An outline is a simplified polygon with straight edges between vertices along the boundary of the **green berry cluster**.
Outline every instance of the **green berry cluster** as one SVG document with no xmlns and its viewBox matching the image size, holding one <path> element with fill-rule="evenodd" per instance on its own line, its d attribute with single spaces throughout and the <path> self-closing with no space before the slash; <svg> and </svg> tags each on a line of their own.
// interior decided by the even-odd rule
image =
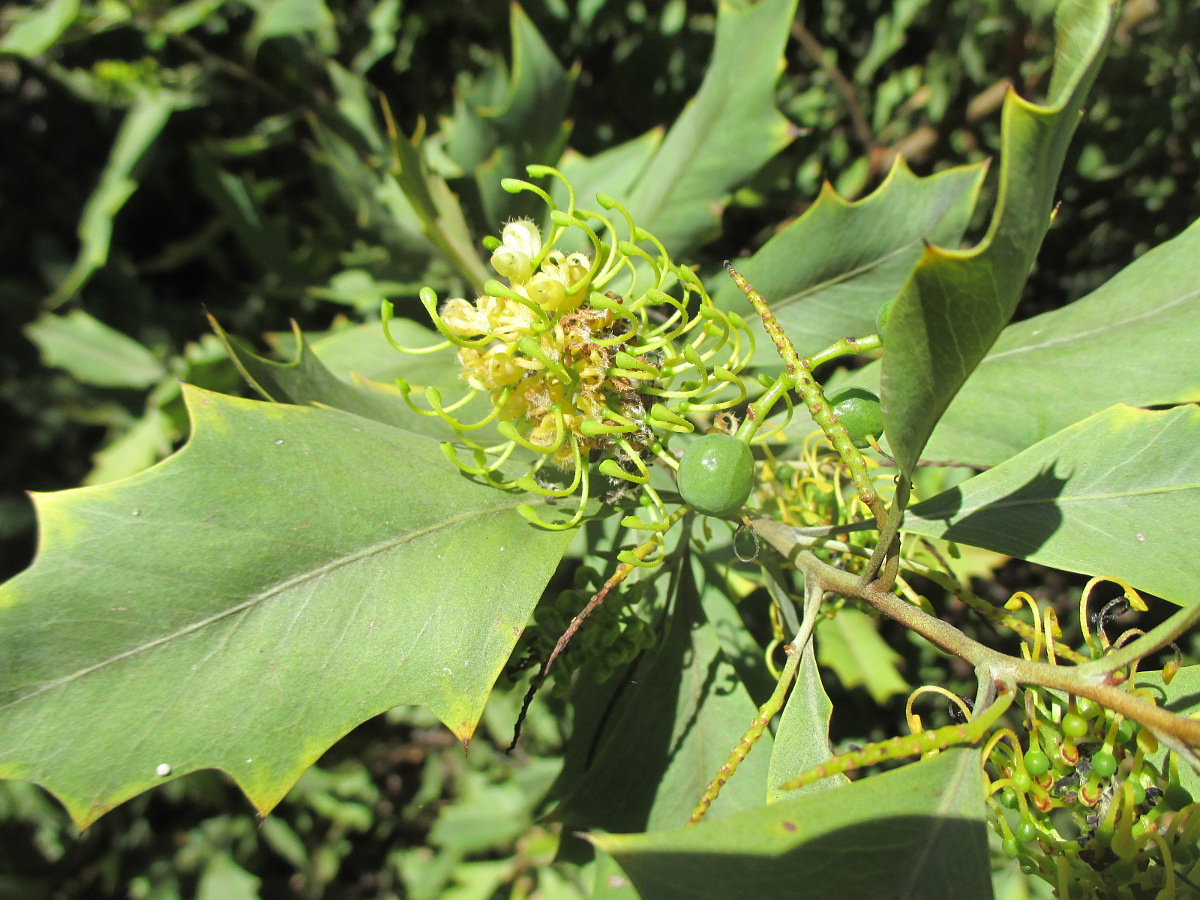
<svg viewBox="0 0 1200 900">
<path fill-rule="evenodd" d="M 1180 894 L 1177 873 L 1186 873 L 1200 863 L 1200 806 L 1180 784 L 1175 760 L 1160 753 L 1153 733 L 1089 700 L 1075 697 L 1066 703 L 1031 690 L 1027 694 L 1027 712 L 1035 716 L 1026 747 L 1020 747 L 1011 731 L 1000 731 L 990 745 L 989 767 L 1000 775 L 991 782 L 989 802 L 992 823 L 1008 856 L 1019 860 L 1025 873 L 1037 874 L 1060 889 L 1069 881 L 1071 897 L 1099 898 L 1141 896 L 1170 900 Z"/>
</svg>

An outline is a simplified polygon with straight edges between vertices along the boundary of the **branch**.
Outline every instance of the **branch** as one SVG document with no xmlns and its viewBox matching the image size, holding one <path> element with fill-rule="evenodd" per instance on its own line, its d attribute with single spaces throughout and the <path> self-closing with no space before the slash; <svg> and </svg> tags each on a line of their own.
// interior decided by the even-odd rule
<svg viewBox="0 0 1200 900">
<path fill-rule="evenodd" d="M 859 576 L 829 565 L 801 546 L 788 527 L 771 519 L 758 518 L 750 521 L 756 532 L 770 545 L 823 589 L 861 600 L 920 635 L 942 650 L 990 673 L 994 680 L 1040 686 L 1088 698 L 1151 729 L 1167 741 L 1200 748 L 1200 720 L 1187 719 L 1137 697 L 1119 686 L 1120 680 L 1103 659 L 1077 666 L 1061 666 L 1009 656 L 977 642 L 949 623 L 925 613 L 874 582 L 865 584 Z M 1154 629 L 1134 644 L 1146 642 L 1148 652 L 1169 642 L 1182 623 L 1200 617 L 1199 607 L 1191 607 Z"/>
</svg>

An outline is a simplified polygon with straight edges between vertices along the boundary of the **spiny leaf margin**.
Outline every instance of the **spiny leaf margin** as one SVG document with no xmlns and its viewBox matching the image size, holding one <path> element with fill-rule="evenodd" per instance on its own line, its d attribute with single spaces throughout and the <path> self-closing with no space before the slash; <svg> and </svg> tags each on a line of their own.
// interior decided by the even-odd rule
<svg viewBox="0 0 1200 900">
<path fill-rule="evenodd" d="M 470 739 L 489 692 L 572 533 L 536 531 L 515 510 L 530 498 L 474 484 L 448 465 L 434 441 L 339 411 L 240 400 L 188 387 L 185 391 L 194 427 L 188 446 L 166 462 L 122 482 L 37 496 L 42 544 L 32 567 L 0 588 L 0 777 L 39 782 L 60 799 L 80 828 L 158 782 L 202 768 L 219 768 L 235 779 L 260 812 L 266 813 L 325 750 L 358 723 L 399 704 L 429 707 L 462 740 Z"/>
<path fill-rule="evenodd" d="M 892 308 L 886 328 L 881 380 L 882 398 L 890 445 L 904 472 L 911 473 L 940 417 L 1010 319 L 1051 219 L 1055 186 L 1085 98 L 1099 68 L 1115 22 L 1117 5 L 1109 0 L 1071 0 L 1060 5 L 1056 19 L 1056 60 L 1047 105 L 1039 106 L 1018 96 L 1011 88 L 1006 95 L 1001 118 L 1002 142 L 998 200 L 989 230 L 977 247 L 961 251 L 928 245 Z"/>
</svg>

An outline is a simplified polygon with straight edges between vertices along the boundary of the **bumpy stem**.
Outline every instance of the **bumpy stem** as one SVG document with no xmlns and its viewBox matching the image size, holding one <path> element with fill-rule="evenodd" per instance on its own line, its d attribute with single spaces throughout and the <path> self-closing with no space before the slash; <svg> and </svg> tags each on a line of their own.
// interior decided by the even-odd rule
<svg viewBox="0 0 1200 900">
<path fill-rule="evenodd" d="M 957 744 L 973 744 L 979 741 L 1012 703 L 1014 692 L 1007 689 L 1000 697 L 978 716 L 966 724 L 946 726 L 938 729 L 900 736 L 866 746 L 855 752 L 844 754 L 806 771 L 780 786 L 780 790 L 794 790 L 830 776 L 888 760 L 923 754 Z"/>
<path fill-rule="evenodd" d="M 798 668 L 802 654 L 793 645 L 789 645 L 788 658 L 775 689 L 770 697 L 759 709 L 746 732 L 732 751 L 728 759 L 719 769 L 716 777 L 712 780 L 689 818 L 688 824 L 693 825 L 699 822 L 716 799 L 724 785 L 740 765 L 776 714 L 781 710 Z"/>
<path fill-rule="evenodd" d="M 872 512 L 880 528 L 884 527 L 887 515 L 886 507 L 877 493 L 864 457 L 852 442 L 846 429 L 837 418 L 825 397 L 821 387 L 812 374 L 815 359 L 826 361 L 842 354 L 832 352 L 840 345 L 849 348 L 852 342 L 844 341 L 812 358 L 800 358 L 764 299 L 727 261 L 728 272 L 763 321 L 764 328 L 773 341 L 784 364 L 787 377 L 792 380 L 794 389 L 800 394 L 810 414 L 847 465 L 859 496 Z"/>
<path fill-rule="evenodd" d="M 789 527 L 768 518 L 756 518 L 751 523 L 758 535 L 804 573 L 806 579 L 814 579 L 823 589 L 865 601 L 943 650 L 972 664 L 979 670 L 989 672 L 996 681 L 1036 685 L 1091 699 L 1149 728 L 1161 737 L 1189 747 L 1200 747 L 1200 720 L 1186 719 L 1140 699 L 1118 685 L 1123 681 L 1107 659 L 1076 666 L 1062 666 L 1008 656 L 973 640 L 952 625 L 923 612 L 882 587 L 879 582 L 865 583 L 857 576 L 825 563 L 809 551 L 801 549 Z M 1162 646 L 1199 615 L 1192 606 L 1138 640 L 1143 654 Z"/>
<path fill-rule="evenodd" d="M 823 591 L 816 582 L 806 581 L 804 614 L 800 629 L 792 643 L 787 646 L 788 659 L 772 694 L 759 709 L 746 732 L 731 752 L 729 758 L 720 768 L 691 814 L 688 824 L 693 825 L 699 822 L 716 799 L 724 785 L 735 772 L 775 716 L 781 711 L 816 623 Z"/>
</svg>

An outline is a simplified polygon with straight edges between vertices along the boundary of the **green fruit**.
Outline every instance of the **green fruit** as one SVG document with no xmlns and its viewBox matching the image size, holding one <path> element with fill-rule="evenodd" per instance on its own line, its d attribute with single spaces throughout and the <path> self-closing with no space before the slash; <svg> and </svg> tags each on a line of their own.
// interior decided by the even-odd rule
<svg viewBox="0 0 1200 900">
<path fill-rule="evenodd" d="M 1036 778 L 1046 773 L 1050 767 L 1050 763 L 1048 758 L 1044 753 L 1039 750 L 1034 750 L 1024 754 L 1024 759 L 1025 767 L 1031 776 Z"/>
<path fill-rule="evenodd" d="M 1062 731 L 1067 735 L 1073 738 L 1080 738 L 1086 735 L 1088 731 L 1088 723 L 1080 714 L 1069 712 L 1064 715 L 1061 723 Z"/>
<path fill-rule="evenodd" d="M 1098 703 L 1088 698 L 1076 698 L 1076 709 L 1077 713 L 1087 719 L 1095 718 L 1104 708 Z"/>
<path fill-rule="evenodd" d="M 883 304 L 878 310 L 876 318 L 876 332 L 882 338 L 884 334 L 886 326 L 890 313 L 895 302 L 895 297 Z"/>
<path fill-rule="evenodd" d="M 1115 772 L 1117 768 L 1117 762 L 1115 756 L 1110 752 L 1102 750 L 1094 754 L 1091 759 L 1092 767 L 1092 771 L 1098 776 L 1104 778 L 1112 776 Z"/>
<path fill-rule="evenodd" d="M 860 449 L 869 446 L 869 437 L 878 437 L 883 434 L 884 426 L 882 410 L 879 397 L 869 390 L 852 386 L 837 392 L 828 398 L 836 417 L 846 429 L 853 444 Z"/>
<path fill-rule="evenodd" d="M 1038 831 L 1037 827 L 1033 822 L 1027 821 L 1023 821 L 1017 825 L 1015 832 L 1015 837 L 1022 843 L 1029 843 L 1037 839 L 1038 835 Z"/>
<path fill-rule="evenodd" d="M 688 447 L 681 459 L 678 474 L 678 488 L 683 499 L 697 511 L 706 515 L 721 517 L 737 512 L 745 505 L 753 487 L 753 457 L 748 445 L 731 434 L 713 433 L 702 436 Z"/>
</svg>

